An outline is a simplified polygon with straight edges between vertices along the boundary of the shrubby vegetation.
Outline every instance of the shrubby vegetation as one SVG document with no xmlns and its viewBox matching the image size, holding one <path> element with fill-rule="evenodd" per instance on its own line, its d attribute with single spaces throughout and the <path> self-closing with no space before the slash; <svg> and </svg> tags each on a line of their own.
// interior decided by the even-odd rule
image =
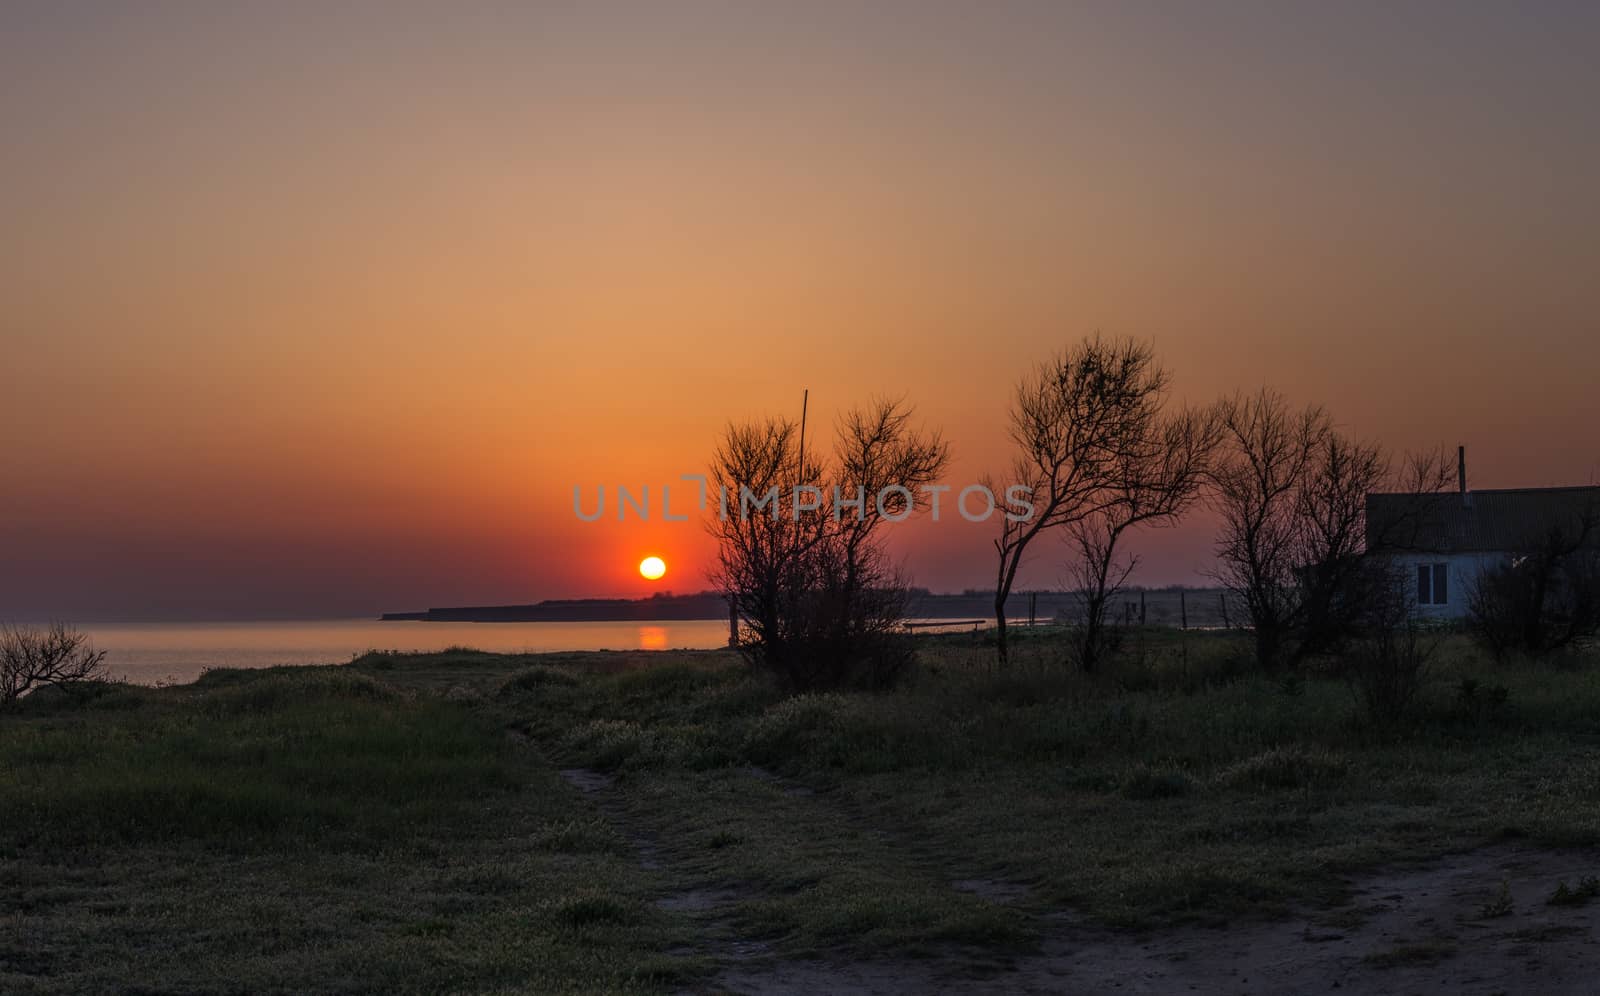
<svg viewBox="0 0 1600 996">
<path fill-rule="evenodd" d="M 1534 538 L 1507 563 L 1492 566 L 1480 573 L 1469 604 L 1471 629 L 1479 640 L 1497 659 L 1504 660 L 1517 654 L 1544 658 L 1593 640 L 1600 632 L 1600 508 L 1589 509 L 1571 527 L 1554 526 Z"/>
<path fill-rule="evenodd" d="M 39 688 L 69 689 L 87 683 L 104 680 L 106 673 L 104 652 L 94 650 L 86 635 L 63 623 L 54 623 L 47 627 L 0 626 L 0 709 L 14 705 L 20 698 Z"/>
<path fill-rule="evenodd" d="M 564 759 L 617 774 L 621 785 L 654 786 L 648 802 L 678 833 L 723 833 L 733 812 L 739 841 L 716 848 L 716 868 L 779 876 L 783 852 L 761 850 L 782 831 L 764 825 L 760 810 L 777 804 L 763 786 L 772 775 L 814 788 L 927 855 L 1035 884 L 1034 895 L 1119 923 L 1219 916 L 1314 897 L 1337 897 L 1343 871 L 1489 841 L 1504 833 L 1562 844 L 1600 832 L 1579 782 L 1595 770 L 1582 744 L 1600 733 L 1600 677 L 1593 669 L 1501 671 L 1460 635 L 1418 632 L 1435 650 L 1414 677 L 1354 677 L 1340 658 L 1310 658 L 1295 685 L 1256 670 L 1250 634 L 1133 629 L 1123 651 L 1092 676 L 1056 664 L 1063 631 L 1014 630 L 1009 668 L 994 668 L 991 650 L 969 636 L 920 639 L 922 665 L 893 695 L 846 692 L 791 694 L 763 675 L 701 664 L 666 665 L 652 673 L 650 698 L 637 695 L 638 674 L 588 678 L 527 714 L 538 737 L 559 742 Z M 1556 780 L 1535 799 L 1524 791 L 1529 778 Z M 1372 662 L 1391 660 L 1384 647 L 1369 647 Z"/>
<path fill-rule="evenodd" d="M 562 749 L 599 770 L 705 769 L 752 763 L 795 774 L 987 769 L 998 764 L 1049 762 L 1100 769 L 1116 782 L 1129 761 L 1155 768 L 1177 765 L 1204 783 L 1322 782 L 1349 768 L 1342 752 L 1361 746 L 1479 734 L 1486 724 L 1511 734 L 1535 733 L 1540 723 L 1571 732 L 1600 732 L 1600 724 L 1544 685 L 1549 671 L 1515 682 L 1516 694 L 1462 636 L 1431 632 L 1431 664 L 1402 695 L 1408 708 L 1390 711 L 1383 727 L 1368 728 L 1369 692 L 1332 658 L 1294 687 L 1252 670 L 1249 634 L 1135 630 L 1128 651 L 1108 661 L 1104 673 L 1086 678 L 1052 665 L 1049 649 L 1062 633 L 1056 628 L 1049 636 L 1024 630 L 1014 633 L 1014 668 L 995 670 L 971 637 L 921 638 L 924 663 L 912 680 L 891 696 L 843 692 L 792 694 L 764 676 L 695 665 L 668 665 L 565 685 L 542 698 L 538 722 L 558 723 Z M 1585 696 L 1600 690 L 1593 676 L 1576 675 L 1572 684 Z"/>
<path fill-rule="evenodd" d="M 1423 692 L 1430 665 L 1438 650 L 1441 635 L 1435 627 L 1430 627 L 1415 614 L 1412 600 L 1401 579 L 1393 579 L 1373 595 L 1354 639 L 1341 658 L 1341 667 L 1371 719 L 1381 724 L 1393 724 L 1403 719 L 1416 707 Z"/>
<path fill-rule="evenodd" d="M 714 459 L 710 479 L 726 506 L 709 523 L 719 546 L 712 581 L 732 602 L 742 626 L 741 648 L 751 662 L 797 690 L 855 687 L 884 688 L 895 682 L 913 661 L 912 646 L 898 627 L 905 614 L 908 584 L 883 547 L 881 526 L 917 512 L 916 497 L 923 486 L 937 481 L 948 460 L 948 448 L 938 435 L 915 428 L 910 407 L 894 400 L 847 412 L 836 429 L 833 456 L 826 461 L 802 449 L 802 428 L 784 419 L 730 426 Z"/>
</svg>

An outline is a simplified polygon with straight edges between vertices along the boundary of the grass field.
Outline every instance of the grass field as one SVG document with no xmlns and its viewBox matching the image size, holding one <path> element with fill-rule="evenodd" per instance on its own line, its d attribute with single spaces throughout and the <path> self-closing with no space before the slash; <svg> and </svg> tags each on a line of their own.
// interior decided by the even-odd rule
<svg viewBox="0 0 1600 996">
<path fill-rule="evenodd" d="M 0 722 L 0 991 L 11 992 L 548 992 L 713 991 L 767 965 L 815 960 L 961 958 L 966 971 L 995 973 L 1049 945 L 1064 923 L 1115 931 L 1261 922 L 1300 908 L 1359 918 L 1350 883 L 1364 873 L 1511 840 L 1531 848 L 1592 847 L 1600 838 L 1600 677 L 1591 665 L 1493 667 L 1460 638 L 1449 638 L 1418 715 L 1401 728 L 1368 725 L 1347 686 L 1315 671 L 1283 680 L 1254 675 L 1238 634 L 1138 631 L 1115 666 L 1092 680 L 1064 670 L 1049 629 L 1021 633 L 1014 666 L 1001 673 L 975 636 L 925 637 L 918 673 L 895 693 L 786 696 L 725 652 L 371 655 L 339 667 L 212 672 L 193 685 L 156 689 L 106 685 L 84 696 L 36 695 Z"/>
</svg>

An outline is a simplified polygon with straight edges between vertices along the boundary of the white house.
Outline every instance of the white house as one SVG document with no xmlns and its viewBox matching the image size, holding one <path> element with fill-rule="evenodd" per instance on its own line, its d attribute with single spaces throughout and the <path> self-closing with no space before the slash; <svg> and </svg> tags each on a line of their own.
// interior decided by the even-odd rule
<svg viewBox="0 0 1600 996">
<path fill-rule="evenodd" d="M 1501 564 L 1556 528 L 1575 536 L 1587 516 L 1600 509 L 1600 487 L 1572 487 L 1467 491 L 1463 451 L 1460 461 L 1458 493 L 1435 495 L 1373 493 L 1366 496 L 1367 550 L 1387 552 L 1405 570 L 1408 583 L 1414 578 L 1417 612 L 1433 618 L 1459 618 L 1465 615 L 1475 583 L 1485 568 Z"/>
</svg>

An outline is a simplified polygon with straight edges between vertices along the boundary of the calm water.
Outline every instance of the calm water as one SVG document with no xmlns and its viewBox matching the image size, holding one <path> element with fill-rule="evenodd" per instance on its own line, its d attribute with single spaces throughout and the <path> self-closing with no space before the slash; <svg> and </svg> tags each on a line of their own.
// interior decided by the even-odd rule
<svg viewBox="0 0 1600 996">
<path fill-rule="evenodd" d="M 141 684 L 190 682 L 210 667 L 254 668 L 285 665 L 341 663 L 369 650 L 433 651 L 456 645 L 501 652 L 539 652 L 611 649 L 615 650 L 710 649 L 727 645 L 727 621 L 499 623 L 382 622 L 366 619 L 349 620 L 189 623 L 85 624 L 82 628 L 92 636 L 96 648 L 107 651 L 111 674 Z"/>
</svg>

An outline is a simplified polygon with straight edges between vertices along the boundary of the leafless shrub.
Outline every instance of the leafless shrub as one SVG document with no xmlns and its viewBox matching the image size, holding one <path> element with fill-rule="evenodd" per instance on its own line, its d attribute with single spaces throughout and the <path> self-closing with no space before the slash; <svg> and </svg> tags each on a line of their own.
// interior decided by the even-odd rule
<svg viewBox="0 0 1600 996">
<path fill-rule="evenodd" d="M 1403 719 L 1416 705 L 1428 675 L 1429 666 L 1438 649 L 1439 635 L 1417 617 L 1412 590 L 1404 573 L 1396 567 L 1377 571 L 1378 579 L 1366 607 L 1358 636 L 1343 656 L 1345 675 L 1370 718 L 1378 724 L 1392 724 Z"/>
<path fill-rule="evenodd" d="M 882 546 L 881 526 L 916 510 L 912 499 L 923 486 L 936 481 L 948 459 L 948 448 L 939 436 L 913 427 L 911 408 L 898 401 L 883 401 L 847 413 L 838 424 L 832 464 L 801 457 L 798 426 L 783 419 L 729 427 L 712 463 L 711 481 L 728 495 L 729 507 L 709 524 L 719 548 L 712 581 L 730 599 L 745 631 L 740 647 L 753 664 L 771 670 L 793 688 L 809 690 L 854 686 L 883 687 L 893 682 L 913 659 L 908 641 L 900 629 L 908 597 L 907 583 Z M 742 498 L 776 494 L 777 506 L 753 511 Z"/>
<path fill-rule="evenodd" d="M 9 707 L 24 695 L 42 686 L 68 686 L 105 677 L 105 652 L 94 650 L 86 635 L 65 624 L 54 623 L 46 627 L 0 626 L 0 708 Z"/>
<path fill-rule="evenodd" d="M 1542 658 L 1594 638 L 1600 631 L 1600 514 L 1600 509 L 1588 507 L 1570 524 L 1553 524 L 1508 561 L 1482 570 L 1468 602 L 1469 626 L 1476 637 L 1498 660 L 1519 653 Z"/>
</svg>

